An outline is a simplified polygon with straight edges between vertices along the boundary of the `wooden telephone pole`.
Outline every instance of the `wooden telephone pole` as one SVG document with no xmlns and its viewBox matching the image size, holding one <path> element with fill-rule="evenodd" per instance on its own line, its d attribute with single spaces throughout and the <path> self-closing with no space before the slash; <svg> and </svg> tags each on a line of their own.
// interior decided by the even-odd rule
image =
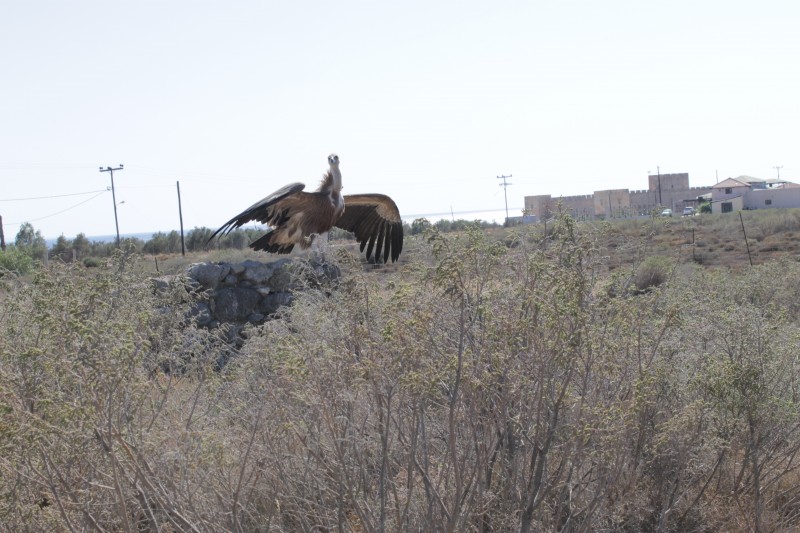
<svg viewBox="0 0 800 533">
<path fill-rule="evenodd" d="M 109 166 L 104 169 L 102 166 L 99 170 L 101 172 L 110 172 L 111 182 L 112 197 L 114 208 L 114 214 L 116 229 L 116 244 L 119 249 L 120 245 L 120 236 L 118 223 L 117 210 L 117 204 L 115 198 L 115 192 L 113 174 L 114 170 L 123 170 L 123 165 L 120 163 L 118 168 L 113 168 Z"/>
<path fill-rule="evenodd" d="M 497 176 L 497 179 L 502 179 L 503 183 L 499 184 L 504 188 L 505 203 L 506 219 L 506 224 L 508 224 L 509 213 L 508 212 L 507 191 L 507 187 L 512 184 L 506 182 L 506 179 L 512 177 L 512 175 L 507 176 L 503 175 L 501 176 Z"/>
</svg>

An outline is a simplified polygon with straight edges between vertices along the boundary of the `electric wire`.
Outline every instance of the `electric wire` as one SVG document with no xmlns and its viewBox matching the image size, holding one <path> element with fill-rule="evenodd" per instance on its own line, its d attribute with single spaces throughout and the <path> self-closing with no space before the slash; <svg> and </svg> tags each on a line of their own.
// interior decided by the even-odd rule
<svg viewBox="0 0 800 533">
<path fill-rule="evenodd" d="M 407 219 L 434 216 L 452 215 L 459 214 L 486 213 L 493 212 L 504 212 L 505 210 L 503 207 L 495 209 L 482 209 L 463 211 L 451 211 L 441 212 L 427 213 L 415 214 L 403 215 L 402 218 Z M 520 210 L 523 208 L 509 208 L 509 211 L 513 209 L 516 210 Z"/>
<path fill-rule="evenodd" d="M 20 225 L 26 222 L 34 222 L 42 220 L 56 216 L 64 213 L 80 206 L 94 199 L 109 191 L 107 190 L 102 190 L 97 194 L 72 206 L 57 212 L 41 217 L 24 221 L 25 222 L 13 222 L 6 225 L 11 226 L 15 226 Z"/>
<path fill-rule="evenodd" d="M 85 195 L 99 193 L 103 192 L 107 192 L 107 189 L 101 189 L 103 190 L 98 190 L 76 193 L 71 193 L 56 195 L 34 197 L 20 198 L 0 199 L 0 202 L 21 201 L 36 200 L 58 198 L 64 197 Z"/>
</svg>

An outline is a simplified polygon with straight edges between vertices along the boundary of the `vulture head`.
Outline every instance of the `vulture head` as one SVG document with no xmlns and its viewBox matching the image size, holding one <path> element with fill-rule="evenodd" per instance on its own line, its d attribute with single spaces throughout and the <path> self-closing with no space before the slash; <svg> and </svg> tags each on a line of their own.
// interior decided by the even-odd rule
<svg viewBox="0 0 800 533">
<path fill-rule="evenodd" d="M 330 154 L 328 157 L 328 161 L 330 165 L 338 165 L 339 163 L 339 159 L 338 155 L 334 154 Z"/>
</svg>

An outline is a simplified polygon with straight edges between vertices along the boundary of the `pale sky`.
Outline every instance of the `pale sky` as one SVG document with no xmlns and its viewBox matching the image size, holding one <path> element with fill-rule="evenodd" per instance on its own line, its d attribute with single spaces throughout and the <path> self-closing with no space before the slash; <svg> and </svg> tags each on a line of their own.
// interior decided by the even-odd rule
<svg viewBox="0 0 800 533">
<path fill-rule="evenodd" d="M 689 172 L 691 186 L 744 174 L 763 178 L 780 177 L 800 182 L 800 1 L 744 0 L 404 1 L 84 1 L 0 0 L 0 209 L 7 241 L 13 241 L 21 222 L 30 221 L 45 237 L 114 234 L 114 217 L 109 175 L 97 169 L 122 163 L 126 169 L 114 173 L 121 233 L 168 231 L 179 228 L 176 182 L 180 180 L 184 225 L 218 227 L 246 207 L 289 182 L 300 181 L 315 189 L 331 152 L 340 154 L 345 194 L 379 192 L 393 196 L 405 217 L 431 213 L 505 209 L 499 174 L 511 175 L 508 202 L 514 216 L 527 194 L 575 195 L 610 188 L 646 189 L 648 172 Z"/>
</svg>

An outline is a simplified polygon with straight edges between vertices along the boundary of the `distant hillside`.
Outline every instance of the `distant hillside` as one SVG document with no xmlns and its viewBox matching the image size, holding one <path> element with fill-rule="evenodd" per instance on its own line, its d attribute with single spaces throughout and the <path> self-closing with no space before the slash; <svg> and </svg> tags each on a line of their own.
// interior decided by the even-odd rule
<svg viewBox="0 0 800 533">
<path fill-rule="evenodd" d="M 136 238 L 145 241 L 150 240 L 153 234 L 158 233 L 158 231 L 151 231 L 153 232 L 137 233 L 128 233 L 119 235 L 121 239 L 130 238 Z M 117 239 L 115 234 L 110 234 L 112 235 L 87 236 L 87 239 L 91 242 L 113 242 Z M 48 247 L 52 247 L 56 242 L 58 238 L 53 238 L 45 239 Z M 76 236 L 65 236 L 70 239 L 72 239 Z M 162 231 L 167 234 L 170 231 Z"/>
</svg>

